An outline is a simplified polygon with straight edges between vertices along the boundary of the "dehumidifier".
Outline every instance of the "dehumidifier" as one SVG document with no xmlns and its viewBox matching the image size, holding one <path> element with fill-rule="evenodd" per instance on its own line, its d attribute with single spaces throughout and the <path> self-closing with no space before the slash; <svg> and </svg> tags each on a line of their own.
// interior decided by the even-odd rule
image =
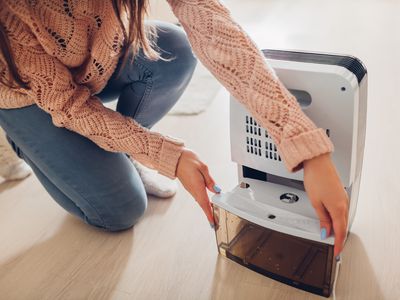
<svg viewBox="0 0 400 300">
<path fill-rule="evenodd" d="M 239 183 L 232 191 L 215 195 L 212 199 L 214 215 L 218 223 L 216 230 L 217 244 L 220 254 L 246 267 L 276 280 L 313 293 L 329 297 L 332 291 L 337 263 L 333 253 L 334 236 L 321 241 L 319 220 L 304 190 L 302 170 L 292 174 L 287 171 L 274 143 L 266 130 L 259 125 L 244 106 L 231 96 L 230 105 L 230 124 L 231 158 L 238 166 Z M 335 147 L 332 157 L 350 199 L 349 218 L 349 228 L 354 218 L 359 190 L 362 165 L 366 125 L 367 95 L 367 72 L 361 61 L 354 57 L 349 56 L 292 51 L 264 50 L 263 52 L 269 64 L 273 67 L 281 81 L 297 99 L 305 114 L 312 119 L 319 128 L 323 128 L 332 141 Z"/>
</svg>

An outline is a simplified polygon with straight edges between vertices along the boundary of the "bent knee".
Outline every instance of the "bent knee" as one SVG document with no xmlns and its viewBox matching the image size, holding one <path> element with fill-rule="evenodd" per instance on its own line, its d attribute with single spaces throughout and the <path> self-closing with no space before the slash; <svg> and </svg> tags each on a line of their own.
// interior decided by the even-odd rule
<svg viewBox="0 0 400 300">
<path fill-rule="evenodd" d="M 147 207 L 147 197 L 135 195 L 134 197 L 123 197 L 119 199 L 110 199 L 113 203 L 112 207 L 109 207 L 106 212 L 101 212 L 101 219 L 91 220 L 87 220 L 89 224 L 93 225 L 100 228 L 104 230 L 113 232 L 125 230 L 130 228 L 134 226 L 139 220 L 143 215 Z"/>
</svg>

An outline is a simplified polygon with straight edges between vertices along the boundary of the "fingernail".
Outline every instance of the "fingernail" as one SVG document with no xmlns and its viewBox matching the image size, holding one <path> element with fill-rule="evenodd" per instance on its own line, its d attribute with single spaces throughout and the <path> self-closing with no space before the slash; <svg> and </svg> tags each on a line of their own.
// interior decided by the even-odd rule
<svg viewBox="0 0 400 300">
<path fill-rule="evenodd" d="M 336 262 L 337 261 L 340 261 L 340 255 L 339 255 L 335 257 Z"/>
<path fill-rule="evenodd" d="M 210 227 L 214 230 L 215 230 L 215 225 L 210 223 Z"/>
<path fill-rule="evenodd" d="M 321 235 L 321 239 L 324 240 L 326 239 L 326 233 L 327 235 L 326 230 L 326 228 L 322 228 L 320 233 Z"/>
<path fill-rule="evenodd" d="M 214 187 L 213 188 L 216 193 L 220 193 L 222 191 L 220 187 L 218 185 L 214 185 Z"/>
</svg>

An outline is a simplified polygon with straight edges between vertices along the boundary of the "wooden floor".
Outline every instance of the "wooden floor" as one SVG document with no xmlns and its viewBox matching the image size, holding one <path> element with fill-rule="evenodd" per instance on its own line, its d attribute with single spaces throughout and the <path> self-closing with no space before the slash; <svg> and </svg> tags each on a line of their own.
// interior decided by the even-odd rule
<svg viewBox="0 0 400 300">
<path fill-rule="evenodd" d="M 32 175 L 23 182 L 0 183 L 0 299 L 239 299 L 316 299 L 320 298 L 273 281 L 241 267 L 217 255 L 214 235 L 201 211 L 182 187 L 174 199 L 162 200 L 150 199 L 148 212 L 134 229 L 118 234 L 110 234 L 91 228 L 70 216 L 55 204 Z M 233 14 L 261 47 L 297 49 L 354 54 L 363 60 L 369 71 L 369 97 L 367 138 L 361 190 L 357 214 L 350 237 L 343 254 L 343 264 L 337 287 L 337 299 L 400 299 L 399 217 L 400 205 L 400 158 L 399 154 L 400 142 L 399 128 L 400 110 L 399 92 L 400 80 L 400 34 L 399 1 L 367 0 L 321 2 L 317 0 L 286 1 L 280 0 L 226 1 Z M 206 113 L 192 117 L 166 117 L 155 129 L 182 138 L 209 164 L 211 172 L 223 190 L 228 190 L 236 184 L 236 168 L 229 158 L 228 107 L 227 93 L 223 89 Z"/>
</svg>

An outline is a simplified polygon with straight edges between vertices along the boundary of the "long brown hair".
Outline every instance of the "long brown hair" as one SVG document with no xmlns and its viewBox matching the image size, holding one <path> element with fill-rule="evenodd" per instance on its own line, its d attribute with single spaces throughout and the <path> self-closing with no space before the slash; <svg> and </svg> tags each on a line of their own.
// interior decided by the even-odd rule
<svg viewBox="0 0 400 300">
<path fill-rule="evenodd" d="M 161 58 L 153 39 L 156 37 L 156 31 L 154 27 L 148 26 L 144 27 L 144 20 L 148 10 L 148 0 L 112 0 L 113 7 L 123 30 L 124 38 L 124 44 L 122 50 L 122 64 L 126 63 L 129 56 L 129 51 L 127 50 L 131 47 L 133 53 L 132 60 L 141 48 L 144 54 L 150 59 L 156 60 Z M 14 57 L 7 34 L 7 30 L 0 21 L 0 49 L 7 66 L 10 78 L 7 83 L 3 78 L 0 77 L 0 82 L 11 88 L 21 88 L 29 89 L 29 81 L 24 80 L 19 73 L 14 61 Z"/>
</svg>

